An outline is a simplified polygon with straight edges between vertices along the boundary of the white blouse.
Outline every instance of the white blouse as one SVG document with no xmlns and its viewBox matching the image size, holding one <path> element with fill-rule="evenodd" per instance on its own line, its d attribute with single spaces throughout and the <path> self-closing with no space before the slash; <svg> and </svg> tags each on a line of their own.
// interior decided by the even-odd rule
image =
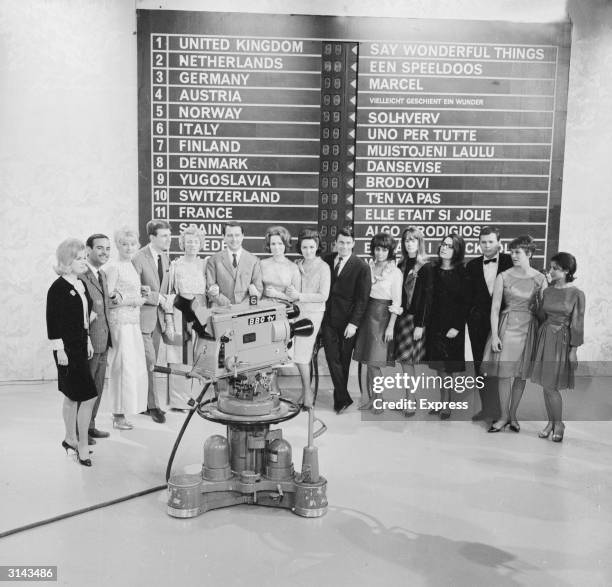
<svg viewBox="0 0 612 587">
<path fill-rule="evenodd" d="M 384 267 L 380 276 L 375 274 L 375 264 L 373 260 L 369 260 L 369 265 L 371 273 L 372 285 L 370 295 L 371 298 L 385 300 L 391 300 L 391 305 L 388 307 L 390 312 L 398 315 L 402 314 L 401 300 L 402 294 L 403 276 L 401 270 L 398 269 L 393 261 L 386 262 Z"/>
</svg>

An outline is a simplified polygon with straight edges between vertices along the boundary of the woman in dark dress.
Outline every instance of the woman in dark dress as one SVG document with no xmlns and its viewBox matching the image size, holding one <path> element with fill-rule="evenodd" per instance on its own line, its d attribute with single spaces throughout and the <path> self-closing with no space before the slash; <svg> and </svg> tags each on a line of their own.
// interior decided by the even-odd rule
<svg viewBox="0 0 612 587">
<path fill-rule="evenodd" d="M 574 389 L 574 370 L 577 363 L 577 347 L 584 343 L 584 322 L 585 296 L 581 290 L 571 285 L 577 268 L 576 258 L 568 253 L 561 252 L 551 258 L 549 274 L 550 286 L 544 290 L 542 302 L 538 310 L 538 318 L 542 321 L 537 334 L 531 380 L 543 387 L 545 404 L 548 417 L 548 424 L 539 434 L 539 438 L 548 438 L 551 433 L 553 442 L 562 442 L 565 426 L 562 420 L 562 399 L 559 389 Z"/>
<path fill-rule="evenodd" d="M 57 261 L 56 273 L 61 276 L 50 286 L 47 296 L 46 313 L 47 329 L 58 373 L 58 389 L 64 394 L 63 413 L 65 428 L 65 437 L 61 444 L 66 451 L 70 449 L 76 452 L 80 465 L 91 466 L 88 445 L 88 429 L 94 404 L 97 396 L 95 385 L 89 370 L 88 360 L 93 356 L 93 348 L 88 335 L 89 323 L 97 318 L 95 313 L 89 311 L 91 304 L 85 284 L 77 277 L 87 271 L 85 259 L 85 245 L 79 240 L 71 238 L 61 243 L 56 251 Z"/>
<path fill-rule="evenodd" d="M 433 283 L 431 305 L 426 333 L 426 358 L 430 367 L 436 370 L 438 376 L 442 378 L 443 383 L 440 389 L 440 402 L 450 402 L 451 388 L 444 384 L 453 373 L 465 371 L 464 343 L 466 318 L 468 307 L 466 274 L 464 265 L 465 245 L 463 238 L 455 233 L 451 233 L 443 239 L 438 248 L 438 259 L 432 263 Z M 441 419 L 449 419 L 451 414 L 450 409 L 445 408 L 441 410 L 431 410 L 430 414 L 435 415 L 439 413 Z"/>
<path fill-rule="evenodd" d="M 402 314 L 397 320 L 395 326 L 395 360 L 401 364 L 402 372 L 415 376 L 415 365 L 423 361 L 425 357 L 425 323 L 427 319 L 433 284 L 433 269 L 431 264 L 427 263 L 425 248 L 424 235 L 418 227 L 410 226 L 403 231 L 401 238 L 401 250 L 402 258 L 398 265 L 403 275 L 402 300 L 401 306 L 403 310 Z M 415 416 L 416 411 L 407 409 L 403 412 L 405 417 Z M 409 390 L 406 388 L 406 399 L 409 399 Z"/>
</svg>

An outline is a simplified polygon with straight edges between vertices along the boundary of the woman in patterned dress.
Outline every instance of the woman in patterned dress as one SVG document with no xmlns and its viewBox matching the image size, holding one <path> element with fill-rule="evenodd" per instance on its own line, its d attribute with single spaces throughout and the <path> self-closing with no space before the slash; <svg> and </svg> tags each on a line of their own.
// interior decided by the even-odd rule
<svg viewBox="0 0 612 587">
<path fill-rule="evenodd" d="M 398 266 L 403 275 L 402 301 L 401 305 L 404 312 L 398 318 L 395 324 L 395 360 L 400 363 L 403 372 L 415 376 L 415 365 L 423 361 L 425 354 L 425 344 L 424 327 L 427 316 L 433 281 L 432 266 L 428 264 L 425 249 L 424 235 L 420 229 L 414 226 L 410 226 L 403 231 L 401 238 L 401 248 L 402 258 Z M 415 416 L 416 411 L 407 409 L 403 412 L 405 417 Z M 410 390 L 406 388 L 406 399 L 409 399 Z"/>
<path fill-rule="evenodd" d="M 549 274 L 550 286 L 544 290 L 542 302 L 538 310 L 538 317 L 542 322 L 538 330 L 531 381 L 543 386 L 545 404 L 548 417 L 548 424 L 539 434 L 539 438 L 548 438 L 552 431 L 552 440 L 560 443 L 563 439 L 565 426 L 562 420 L 562 399 L 559 389 L 574 389 L 574 371 L 577 364 L 577 348 L 584 342 L 584 324 L 585 296 L 581 290 L 572 285 L 577 267 L 576 258 L 568 253 L 560 252 L 551 258 Z"/>
</svg>

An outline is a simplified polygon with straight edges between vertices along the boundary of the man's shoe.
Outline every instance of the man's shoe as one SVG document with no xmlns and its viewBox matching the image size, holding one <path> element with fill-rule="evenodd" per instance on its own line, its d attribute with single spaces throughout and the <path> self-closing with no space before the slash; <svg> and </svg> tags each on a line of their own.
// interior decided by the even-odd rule
<svg viewBox="0 0 612 587">
<path fill-rule="evenodd" d="M 90 429 L 88 433 L 90 438 L 106 438 L 110 436 L 109 432 L 99 430 L 95 428 L 91 429 Z"/>
<path fill-rule="evenodd" d="M 353 404 L 353 400 L 349 399 L 344 403 L 340 405 L 339 406 L 336 410 L 336 414 L 339 415 L 345 411 L 349 406 Z"/>
<path fill-rule="evenodd" d="M 94 445 L 96 444 L 96 440 L 91 436 L 88 435 L 88 445 Z"/>
<path fill-rule="evenodd" d="M 149 409 L 149 414 L 155 423 L 165 423 L 166 421 L 165 415 L 162 413 L 160 409 L 156 408 L 152 409 Z"/>
<path fill-rule="evenodd" d="M 471 420 L 475 422 L 477 421 L 481 421 L 485 420 L 484 414 L 483 414 L 482 410 L 472 416 L 471 419 Z"/>
</svg>

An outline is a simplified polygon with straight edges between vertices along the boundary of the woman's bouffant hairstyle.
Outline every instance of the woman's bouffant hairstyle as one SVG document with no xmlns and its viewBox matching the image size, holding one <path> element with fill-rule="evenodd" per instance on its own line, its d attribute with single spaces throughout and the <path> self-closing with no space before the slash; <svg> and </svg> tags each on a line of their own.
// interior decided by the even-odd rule
<svg viewBox="0 0 612 587">
<path fill-rule="evenodd" d="M 577 270 L 577 263 L 576 259 L 572 254 L 565 252 L 559 252 L 551 258 L 551 262 L 556 262 L 563 271 L 567 271 L 566 278 L 566 282 L 570 282 L 574 281 L 575 277 L 574 276 Z"/>
<path fill-rule="evenodd" d="M 123 226 L 114 232 L 114 241 L 116 245 L 119 245 L 120 241 L 124 240 L 128 238 L 134 238 L 139 243 L 139 235 L 138 231 L 127 226 Z"/>
<path fill-rule="evenodd" d="M 536 247 L 534 240 L 530 235 L 521 235 L 511 241 L 509 245 L 509 250 L 520 248 L 524 250 L 530 257 L 535 253 Z"/>
<path fill-rule="evenodd" d="M 301 230 L 299 234 L 298 233 L 296 248 L 297 252 L 301 254 L 301 249 L 302 241 L 307 240 L 314 240 L 317 246 L 316 255 L 319 256 L 322 250 L 321 243 L 321 239 L 319 233 L 315 230 L 310 228 L 306 228 Z"/>
<path fill-rule="evenodd" d="M 452 266 L 461 264 L 464 260 L 465 254 L 465 243 L 464 239 L 455 232 L 451 232 L 443 238 L 438 248 L 438 259 L 441 263 L 439 256 L 439 253 L 441 249 L 441 245 L 446 238 L 451 238 L 452 242 L 453 254 L 451 258 L 451 262 Z"/>
<path fill-rule="evenodd" d="M 279 236 L 285 246 L 285 252 L 288 252 L 291 246 L 291 235 L 287 229 L 282 226 L 272 226 L 267 229 L 264 238 L 264 250 L 267 254 L 271 252 L 270 246 L 271 236 Z"/>
<path fill-rule="evenodd" d="M 200 244 L 200 249 L 203 247 L 205 239 L 204 233 L 195 226 L 189 226 L 183 231 L 179 234 L 179 246 L 180 250 L 185 251 L 185 236 L 198 236 Z"/>
<path fill-rule="evenodd" d="M 395 260 L 395 250 L 397 245 L 395 240 L 389 233 L 381 232 L 375 235 L 374 235 L 370 242 L 370 256 L 373 258 L 375 254 L 375 248 L 379 247 L 387 249 L 388 253 L 387 256 L 387 260 Z"/>
<path fill-rule="evenodd" d="M 418 245 L 416 259 L 419 264 L 423 264 L 427 262 L 427 255 L 425 249 L 425 238 L 421 229 L 415 226 L 409 226 L 401 233 L 401 251 L 402 261 L 400 261 L 400 266 L 408 257 L 405 247 L 405 241 L 407 237 L 412 237 L 417 241 Z"/>
<path fill-rule="evenodd" d="M 57 265 L 53 267 L 57 274 L 61 276 L 70 273 L 70 267 L 72 263 L 77 257 L 78 253 L 85 250 L 85 244 L 77 238 L 68 238 L 60 243 L 56 251 Z"/>
</svg>

